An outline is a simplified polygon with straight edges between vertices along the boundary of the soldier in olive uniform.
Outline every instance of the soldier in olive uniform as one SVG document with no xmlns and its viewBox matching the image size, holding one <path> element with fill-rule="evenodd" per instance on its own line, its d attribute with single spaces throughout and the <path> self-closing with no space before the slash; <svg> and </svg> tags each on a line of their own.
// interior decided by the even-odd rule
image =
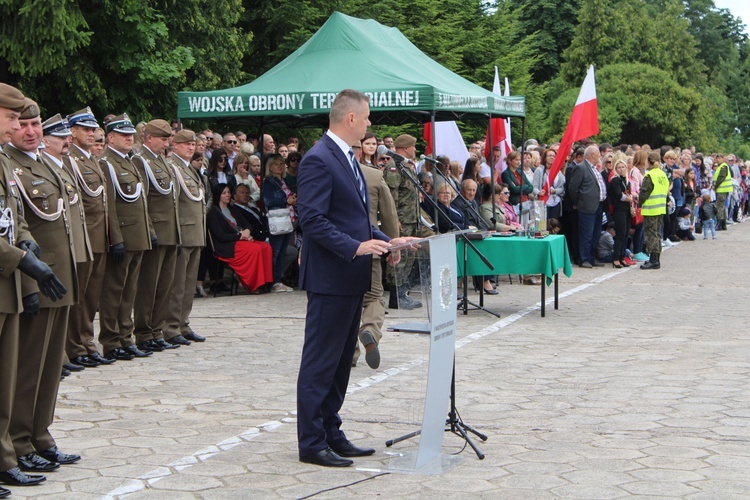
<svg viewBox="0 0 750 500">
<path fill-rule="evenodd" d="M 364 295 L 359 338 L 366 350 L 365 360 L 370 367 L 374 369 L 378 368 L 380 361 L 380 357 L 378 345 L 382 337 L 382 327 L 385 315 L 385 309 L 383 305 L 382 263 L 380 256 L 373 255 L 372 262 L 371 287 Z M 361 169 L 367 185 L 370 202 L 370 219 L 373 226 L 378 227 L 390 238 L 398 238 L 398 220 L 395 203 L 381 171 L 377 166 L 370 166 L 360 163 Z M 360 354 L 359 344 L 357 344 L 351 366 L 355 366 Z"/>
<path fill-rule="evenodd" d="M 391 191 L 397 210 L 401 236 L 410 237 L 419 237 L 420 213 L 418 191 L 415 185 L 407 176 L 416 179 L 416 165 L 412 162 L 403 162 L 404 172 L 397 168 L 394 162 L 390 162 L 384 172 L 384 178 Z M 394 267 L 388 267 L 388 276 L 391 287 L 390 293 L 389 308 L 396 309 L 400 308 L 411 309 L 421 307 L 421 302 L 412 300 L 406 293 L 407 284 L 415 261 L 415 256 L 413 252 L 406 252 L 399 263 Z M 415 150 L 416 138 L 407 134 L 399 135 L 394 143 L 397 153 L 412 161 L 415 156 Z"/>
<path fill-rule="evenodd" d="M 51 471 L 63 464 L 73 463 L 81 459 L 80 455 L 60 453 L 49 430 L 53 420 L 63 362 L 69 309 L 78 299 L 74 242 L 70 226 L 71 215 L 67 190 L 60 176 L 41 160 L 38 154 L 43 132 L 38 105 L 27 98 L 20 116 L 20 130 L 15 133 L 5 151 L 9 156 L 17 185 L 24 203 L 24 214 L 30 231 L 40 248 L 40 260 L 48 263 L 69 293 L 61 301 L 35 295 L 37 285 L 25 279 L 22 284 L 25 303 L 34 304 L 25 297 L 37 297 L 39 310 L 37 314 L 23 314 L 20 321 L 21 335 L 19 345 L 19 362 L 15 399 L 11 418 L 10 433 L 21 470 L 31 471 Z"/>
<path fill-rule="evenodd" d="M 165 339 L 174 344 L 189 345 L 191 341 L 203 342 L 205 338 L 195 333 L 189 325 L 189 318 L 192 308 L 201 250 L 205 245 L 206 224 L 205 219 L 204 186 L 201 174 L 189 164 L 195 149 L 196 138 L 194 132 L 189 130 L 182 130 L 173 137 L 173 154 L 169 160 L 174 169 L 180 191 L 179 198 L 179 214 L 182 249 L 178 256 L 174 280 L 169 302 L 167 326 L 164 332 Z"/>
<path fill-rule="evenodd" d="M 45 147 L 41 155 L 43 160 L 64 182 L 71 213 L 69 224 L 74 243 L 77 272 L 77 278 L 79 282 L 79 301 L 71 306 L 69 313 L 66 346 L 66 357 L 75 365 L 92 367 L 101 364 L 94 359 L 89 358 L 85 349 L 82 354 L 71 357 L 68 353 L 68 348 L 72 343 L 71 338 L 80 339 L 80 331 L 75 328 L 74 318 L 79 318 L 81 305 L 80 294 L 80 282 L 88 275 L 93 257 L 86 227 L 85 214 L 79 191 L 77 180 L 71 169 L 68 156 L 70 131 L 64 119 L 58 114 L 42 123 Z"/>
<path fill-rule="evenodd" d="M 79 189 L 78 194 L 85 214 L 86 230 L 92 252 L 92 259 L 90 263 L 78 266 L 78 275 L 80 300 L 78 305 L 71 307 L 66 352 L 71 362 L 84 366 L 93 366 L 97 363 L 103 365 L 114 363 L 116 359 L 107 359 L 100 355 L 94 340 L 94 319 L 99 306 L 104 277 L 108 245 L 108 212 L 112 201 L 107 198 L 105 178 L 97 162 L 89 152 L 94 144 L 99 126 L 90 108 L 86 107 L 68 116 L 67 121 L 72 137 L 68 158 L 65 163 L 71 175 L 77 182 Z"/>
<path fill-rule="evenodd" d="M 100 304 L 100 342 L 103 346 L 106 358 L 124 360 L 149 356 L 153 352 L 144 352 L 137 348 L 133 339 L 134 324 L 132 314 L 143 253 L 157 246 L 158 241 L 148 216 L 146 195 L 141 177 L 128 155 L 133 147 L 135 129 L 125 113 L 106 123 L 108 145 L 99 164 L 105 176 L 109 199 L 114 201 L 114 209 L 109 211 L 110 226 L 110 252 L 107 259 L 104 283 Z"/>
<path fill-rule="evenodd" d="M 157 248 L 144 253 L 139 279 L 134 311 L 135 335 L 138 348 L 144 351 L 160 351 L 179 347 L 179 345 L 166 342 L 163 335 L 169 306 L 169 298 L 174 276 L 180 238 L 178 210 L 178 185 L 172 167 L 167 165 L 164 153 L 171 139 L 172 131 L 170 124 L 166 120 L 157 119 L 146 123 L 144 130 L 144 140 L 140 153 L 132 159 L 147 187 L 149 216 L 159 241 Z"/>
<path fill-rule="evenodd" d="M 24 299 L 22 291 L 20 270 L 38 280 L 45 273 L 49 279 L 56 279 L 47 265 L 37 259 L 35 254 L 40 250 L 28 229 L 23 213 L 19 190 L 8 157 L 0 152 L 0 483 L 23 486 L 37 484 L 45 480 L 43 475 L 27 475 L 19 469 L 17 457 L 10 434 L 11 416 L 15 397 L 19 360 L 19 336 L 20 332 L 19 315 L 23 310 L 29 315 L 38 312 L 39 304 L 38 297 L 32 288 Z M 4 144 L 20 129 L 19 116 L 25 105 L 25 98 L 16 88 L 0 82 L 0 145 Z M 8 496 L 11 491 L 0 487 L 0 498 Z"/>
</svg>

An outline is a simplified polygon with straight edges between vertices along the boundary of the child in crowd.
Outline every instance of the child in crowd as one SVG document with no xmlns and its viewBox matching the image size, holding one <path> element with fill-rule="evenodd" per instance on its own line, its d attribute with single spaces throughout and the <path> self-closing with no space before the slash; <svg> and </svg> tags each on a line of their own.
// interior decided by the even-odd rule
<svg viewBox="0 0 750 500">
<path fill-rule="evenodd" d="M 597 257 L 600 262 L 613 262 L 614 258 L 614 244 L 615 226 L 614 222 L 609 222 L 607 225 L 606 230 L 601 232 L 597 247 Z M 628 260 L 632 257 L 632 253 L 629 249 L 625 249 L 625 255 Z M 632 265 L 628 263 L 627 265 Z"/>
<path fill-rule="evenodd" d="M 716 208 L 714 204 L 711 200 L 710 194 L 704 194 L 702 197 L 702 203 L 698 213 L 703 226 L 703 239 L 707 239 L 709 230 L 710 231 L 713 239 L 717 239 L 716 235 L 715 226 Z"/>
<path fill-rule="evenodd" d="M 683 241 L 691 240 L 690 241 L 696 240 L 693 234 L 694 227 L 692 224 L 692 215 L 690 209 L 686 207 L 680 209 L 677 215 L 678 228 L 675 234 Z"/>
<path fill-rule="evenodd" d="M 558 234 L 560 233 L 562 228 L 561 224 L 558 220 L 554 218 L 551 218 L 547 220 L 547 229 L 550 234 Z"/>
</svg>

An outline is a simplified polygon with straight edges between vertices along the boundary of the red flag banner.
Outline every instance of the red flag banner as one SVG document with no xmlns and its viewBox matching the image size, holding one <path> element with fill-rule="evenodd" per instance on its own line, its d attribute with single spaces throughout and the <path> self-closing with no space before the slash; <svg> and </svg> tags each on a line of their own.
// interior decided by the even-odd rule
<svg viewBox="0 0 750 500">
<path fill-rule="evenodd" d="M 545 183 L 545 193 L 549 193 L 549 188 L 554 182 L 563 165 L 568 159 L 572 145 L 577 141 L 597 135 L 599 130 L 597 99 L 595 84 L 594 68 L 592 64 L 588 70 L 584 82 L 562 138 L 558 152 Z M 546 197 L 540 198 L 546 201 Z"/>
</svg>

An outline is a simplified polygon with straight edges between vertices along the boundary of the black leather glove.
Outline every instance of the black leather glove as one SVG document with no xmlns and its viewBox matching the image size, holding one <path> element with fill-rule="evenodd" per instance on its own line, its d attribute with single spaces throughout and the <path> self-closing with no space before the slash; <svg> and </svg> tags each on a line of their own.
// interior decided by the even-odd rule
<svg viewBox="0 0 750 500">
<path fill-rule="evenodd" d="M 125 247 L 123 242 L 110 246 L 110 257 L 116 262 L 122 262 L 125 257 Z"/>
<path fill-rule="evenodd" d="M 31 240 L 26 240 L 19 242 L 19 248 L 25 251 L 33 253 L 38 259 L 40 256 L 40 248 L 35 241 Z"/>
<path fill-rule="evenodd" d="M 151 245 L 154 250 L 158 248 L 158 239 L 156 235 L 156 234 L 152 235 L 151 236 Z"/>
<path fill-rule="evenodd" d="M 31 253 L 28 251 L 18 264 L 18 269 L 25 274 L 36 280 L 41 292 L 47 297 L 54 301 L 61 299 L 67 292 L 67 290 L 55 275 L 47 264 L 39 260 Z"/>
<path fill-rule="evenodd" d="M 23 306 L 22 316 L 35 316 L 39 313 L 40 309 L 40 305 L 39 298 L 37 293 L 33 293 L 23 298 L 22 302 Z"/>
<path fill-rule="evenodd" d="M 177 255 L 179 256 L 181 254 L 182 250 L 182 246 L 183 245 L 179 244 L 177 246 Z"/>
</svg>

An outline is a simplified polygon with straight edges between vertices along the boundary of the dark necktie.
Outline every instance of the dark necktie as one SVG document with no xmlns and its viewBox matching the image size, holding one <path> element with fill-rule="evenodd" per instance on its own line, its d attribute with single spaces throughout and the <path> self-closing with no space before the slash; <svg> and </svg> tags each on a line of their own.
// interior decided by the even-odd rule
<svg viewBox="0 0 750 500">
<path fill-rule="evenodd" d="M 356 179 L 360 195 L 363 201 L 366 202 L 366 197 L 364 188 L 364 184 L 360 175 L 358 166 L 353 152 L 350 148 L 349 153 L 348 151 L 351 166 Z"/>
</svg>

